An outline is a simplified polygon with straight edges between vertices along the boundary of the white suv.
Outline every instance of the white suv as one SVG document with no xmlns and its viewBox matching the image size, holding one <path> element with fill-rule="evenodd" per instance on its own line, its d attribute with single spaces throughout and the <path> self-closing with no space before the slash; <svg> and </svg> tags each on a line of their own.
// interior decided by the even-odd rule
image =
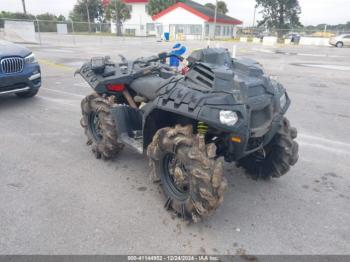
<svg viewBox="0 0 350 262">
<path fill-rule="evenodd" d="M 342 48 L 344 46 L 350 46 L 350 34 L 344 34 L 334 37 L 332 37 L 329 42 L 330 44 L 339 48 Z"/>
</svg>

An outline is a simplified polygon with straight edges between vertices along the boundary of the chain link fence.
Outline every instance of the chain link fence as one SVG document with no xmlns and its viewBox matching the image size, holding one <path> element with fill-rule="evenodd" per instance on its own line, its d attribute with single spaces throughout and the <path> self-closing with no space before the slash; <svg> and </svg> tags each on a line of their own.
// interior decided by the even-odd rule
<svg viewBox="0 0 350 262">
<path fill-rule="evenodd" d="M 149 24 L 145 25 L 139 24 L 127 24 L 121 25 L 119 31 L 116 24 L 112 23 L 93 23 L 70 21 L 28 20 L 23 20 L 3 19 L 0 19 L 0 39 L 3 39 L 15 42 L 46 44 L 69 45 L 76 45 L 86 43 L 102 43 L 108 37 L 115 39 L 118 31 L 122 32 L 122 38 L 125 39 L 129 37 L 142 36 L 144 37 L 151 36 L 160 38 L 162 31 L 162 25 L 154 24 Z M 261 42 L 264 37 L 277 37 L 280 43 L 290 40 L 294 43 L 299 43 L 300 39 L 306 38 L 326 40 L 334 36 L 350 32 L 343 29 L 335 30 L 329 30 L 326 28 L 323 30 L 309 30 L 305 28 L 278 30 L 269 30 L 262 28 L 242 27 L 237 29 L 236 39 L 243 39 L 248 42 L 253 42 L 257 43 Z M 200 36 L 195 40 L 207 40 Z"/>
<path fill-rule="evenodd" d="M 268 36 L 273 36 L 277 37 L 281 39 L 290 37 L 290 35 L 298 35 L 301 37 L 315 37 L 328 38 L 342 34 L 346 34 L 350 33 L 350 30 L 340 29 L 330 30 L 326 28 L 323 30 L 319 30 L 315 29 L 311 30 L 306 28 L 284 29 L 271 29 L 259 28 L 246 27 L 237 29 L 237 38 L 243 37 L 254 38 L 262 38 Z"/>
<path fill-rule="evenodd" d="M 51 44 L 55 41 L 61 44 L 63 43 L 70 44 L 78 44 L 79 40 L 85 36 L 95 36 L 95 40 L 102 42 L 104 37 L 116 37 L 118 30 L 116 23 L 93 23 L 70 21 L 59 21 L 37 20 L 4 19 L 0 19 L 0 39 L 3 39 L 15 42 L 47 44 Z M 138 32 L 144 31 L 143 36 L 155 36 L 154 32 L 146 30 L 144 25 L 136 24 L 129 24 L 125 25 L 120 25 L 120 31 L 123 35 L 117 37 L 136 37 Z M 30 38 L 28 33 L 32 33 Z"/>
</svg>

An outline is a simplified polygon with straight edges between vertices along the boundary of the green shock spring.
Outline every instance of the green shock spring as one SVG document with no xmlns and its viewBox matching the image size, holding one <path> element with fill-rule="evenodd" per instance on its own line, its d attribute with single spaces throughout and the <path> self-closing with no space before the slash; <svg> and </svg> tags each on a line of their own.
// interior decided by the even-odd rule
<svg viewBox="0 0 350 262">
<path fill-rule="evenodd" d="M 202 122 L 198 122 L 197 125 L 197 132 L 202 135 L 206 135 L 206 134 L 208 130 L 208 125 L 206 123 Z"/>
</svg>

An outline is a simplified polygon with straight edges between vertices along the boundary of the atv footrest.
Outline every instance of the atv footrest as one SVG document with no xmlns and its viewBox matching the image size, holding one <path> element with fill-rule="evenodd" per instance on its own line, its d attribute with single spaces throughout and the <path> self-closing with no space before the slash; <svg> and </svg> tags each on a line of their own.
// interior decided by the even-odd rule
<svg viewBox="0 0 350 262">
<path fill-rule="evenodd" d="M 134 150 L 135 151 L 140 154 L 143 154 L 143 144 L 141 139 L 141 141 L 130 137 L 125 133 L 124 133 L 120 135 L 119 139 L 121 143 L 126 144 L 124 145 Z"/>
<path fill-rule="evenodd" d="M 142 113 L 139 109 L 132 108 L 126 105 L 117 105 L 111 110 L 113 118 L 115 122 L 118 135 L 118 140 L 125 145 L 130 148 L 141 154 L 143 153 L 143 148 L 142 125 Z"/>
</svg>

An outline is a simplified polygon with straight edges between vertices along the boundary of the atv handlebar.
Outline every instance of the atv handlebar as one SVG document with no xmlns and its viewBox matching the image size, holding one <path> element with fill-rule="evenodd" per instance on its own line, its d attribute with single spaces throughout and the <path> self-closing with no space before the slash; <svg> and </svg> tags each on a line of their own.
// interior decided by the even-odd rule
<svg viewBox="0 0 350 262">
<path fill-rule="evenodd" d="M 162 60 L 170 57 L 174 57 L 178 58 L 181 62 L 184 61 L 184 57 L 171 53 L 167 53 L 166 52 L 158 54 L 159 59 Z"/>
<path fill-rule="evenodd" d="M 172 53 L 162 52 L 157 55 L 146 58 L 145 59 L 137 60 L 137 62 L 144 62 L 148 63 L 160 61 L 170 57 L 175 57 L 182 61 L 184 60 L 184 57 L 180 56 L 177 55 Z"/>
<path fill-rule="evenodd" d="M 155 65 L 149 65 L 150 63 L 155 62 L 162 61 L 170 57 L 175 57 L 179 59 L 180 61 L 184 61 L 185 58 L 181 56 L 171 53 L 164 52 L 162 53 L 157 54 L 159 55 L 149 56 L 151 57 L 142 58 L 135 60 L 131 65 L 131 70 L 134 70 L 134 66 L 139 63 L 145 64 L 146 67 L 144 67 L 140 70 L 137 72 L 136 72 L 134 77 L 136 78 L 140 76 L 144 75 L 153 71 L 156 69 L 159 69 L 160 65 L 161 64 L 162 64 L 162 67 L 167 67 L 165 63 L 162 63 Z"/>
</svg>

